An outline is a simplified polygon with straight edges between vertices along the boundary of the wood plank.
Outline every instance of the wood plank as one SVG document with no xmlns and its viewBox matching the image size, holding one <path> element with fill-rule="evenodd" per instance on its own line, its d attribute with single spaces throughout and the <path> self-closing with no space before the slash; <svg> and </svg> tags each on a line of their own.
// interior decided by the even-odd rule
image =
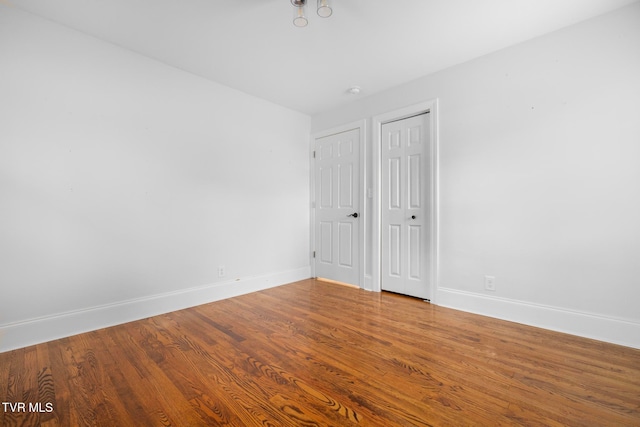
<svg viewBox="0 0 640 427">
<path fill-rule="evenodd" d="M 67 425 L 205 426 L 210 425 L 248 426 L 351 425 L 390 426 L 397 425 L 436 426 L 512 425 L 577 426 L 640 425 L 640 350 L 628 348 L 434 306 L 423 301 L 388 293 L 373 293 L 321 281 L 308 280 L 47 343 L 0 354 L 0 398 L 6 402 L 52 403 L 54 412 L 0 412 L 0 425 L 54 426 Z"/>
</svg>

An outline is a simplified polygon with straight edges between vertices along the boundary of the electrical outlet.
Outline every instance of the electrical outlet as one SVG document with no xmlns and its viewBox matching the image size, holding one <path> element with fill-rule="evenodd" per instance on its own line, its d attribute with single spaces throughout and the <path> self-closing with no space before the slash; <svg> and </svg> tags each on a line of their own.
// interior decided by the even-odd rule
<svg viewBox="0 0 640 427">
<path fill-rule="evenodd" d="M 490 291 L 494 291 L 496 290 L 495 283 L 495 278 L 496 277 L 492 276 L 485 275 L 485 289 Z"/>
<path fill-rule="evenodd" d="M 223 266 L 219 266 L 218 269 L 218 277 L 221 278 L 225 277 L 226 273 L 225 271 L 225 267 Z"/>
</svg>

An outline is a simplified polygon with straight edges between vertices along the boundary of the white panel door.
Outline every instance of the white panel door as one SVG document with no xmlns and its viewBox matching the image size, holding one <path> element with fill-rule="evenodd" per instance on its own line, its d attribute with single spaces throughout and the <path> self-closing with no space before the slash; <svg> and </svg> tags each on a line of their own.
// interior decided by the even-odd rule
<svg viewBox="0 0 640 427">
<path fill-rule="evenodd" d="M 382 125 L 381 157 L 382 161 L 381 180 L 382 185 L 381 204 L 382 224 L 381 237 L 382 241 L 381 288 L 386 290 L 431 300 L 430 273 L 430 197 L 429 192 L 431 175 L 429 169 L 430 142 L 429 129 L 429 122 L 427 114 L 388 123 Z"/>
<path fill-rule="evenodd" d="M 359 178 L 360 140 L 359 129 L 354 129 L 349 131 L 316 139 L 315 162 L 315 198 L 316 205 L 315 214 L 316 218 L 315 228 L 316 256 L 315 260 L 316 276 L 351 284 L 359 285 L 359 259 L 360 185 Z"/>
</svg>

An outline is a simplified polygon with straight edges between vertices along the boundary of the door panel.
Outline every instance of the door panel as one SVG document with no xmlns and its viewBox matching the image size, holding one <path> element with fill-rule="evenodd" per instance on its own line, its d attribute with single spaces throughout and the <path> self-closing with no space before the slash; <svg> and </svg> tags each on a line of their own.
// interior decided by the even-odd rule
<svg viewBox="0 0 640 427">
<path fill-rule="evenodd" d="M 319 225 L 319 237 L 318 241 L 320 250 L 319 249 L 319 253 L 320 261 L 324 263 L 332 263 L 333 261 L 332 246 L 333 248 L 332 237 L 332 222 L 322 221 Z"/>
<path fill-rule="evenodd" d="M 421 275 L 421 241 L 422 231 L 420 226 L 410 225 L 408 230 L 409 242 L 409 267 L 408 276 L 412 279 L 420 279 Z"/>
<path fill-rule="evenodd" d="M 353 267 L 353 240 L 353 224 L 349 222 L 339 222 L 339 262 L 340 266 L 345 267 Z"/>
<path fill-rule="evenodd" d="M 340 146 L 340 156 L 342 157 L 350 155 L 354 154 L 353 153 L 353 141 L 349 139 L 350 140 L 344 140 L 340 141 L 339 148 Z"/>
<path fill-rule="evenodd" d="M 388 206 L 389 209 L 401 209 L 401 165 L 400 158 L 391 158 L 388 163 L 389 165 L 389 179 L 388 183 L 389 187 Z"/>
<path fill-rule="evenodd" d="M 333 188 L 332 181 L 332 168 L 320 168 L 320 189 L 319 193 L 320 197 L 320 206 L 323 208 L 332 208 L 332 204 L 333 200 L 332 193 Z"/>
<path fill-rule="evenodd" d="M 388 251 L 389 273 L 390 276 L 399 277 L 401 276 L 401 263 L 402 255 L 401 250 L 402 246 L 401 241 L 401 225 L 389 225 L 389 246 Z"/>
<path fill-rule="evenodd" d="M 415 126 L 408 128 L 408 146 L 411 147 L 422 145 L 422 128 L 419 124 L 419 126 Z"/>
<path fill-rule="evenodd" d="M 315 192 L 317 200 L 315 213 L 316 217 L 315 231 L 316 235 L 316 276 L 347 283 L 359 285 L 359 221 L 361 221 L 359 213 L 360 193 L 359 171 L 360 151 L 360 135 L 359 128 L 345 132 L 316 139 L 315 180 Z M 359 214 L 357 217 L 349 216 L 355 213 Z"/>
<path fill-rule="evenodd" d="M 353 208 L 354 204 L 353 197 L 353 165 L 350 164 L 344 165 L 339 164 L 338 166 L 340 181 L 338 187 L 340 192 L 339 203 L 339 208 Z"/>
<path fill-rule="evenodd" d="M 409 199 L 408 206 L 413 209 L 419 209 L 421 206 L 421 179 L 423 175 L 421 169 L 422 159 L 420 154 L 415 154 L 410 156 L 409 155 L 408 168 L 408 183 L 407 181 Z"/>
<path fill-rule="evenodd" d="M 424 114 L 419 116 L 384 124 L 382 126 L 382 205 L 382 256 L 381 271 L 382 289 L 423 298 L 430 299 L 430 267 L 429 240 L 430 208 L 428 204 L 430 183 L 429 164 L 428 116 Z"/>
</svg>

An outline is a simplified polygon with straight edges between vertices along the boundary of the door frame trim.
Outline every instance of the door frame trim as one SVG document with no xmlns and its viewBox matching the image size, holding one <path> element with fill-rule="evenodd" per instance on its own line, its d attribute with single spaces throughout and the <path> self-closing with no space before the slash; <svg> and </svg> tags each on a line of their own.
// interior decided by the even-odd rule
<svg viewBox="0 0 640 427">
<path fill-rule="evenodd" d="M 430 160 L 429 164 L 431 176 L 430 197 L 430 213 L 431 220 L 429 225 L 432 238 L 430 244 L 430 263 L 432 267 L 429 286 L 432 303 L 436 304 L 437 292 L 439 280 L 439 174 L 439 124 L 438 98 L 423 102 L 374 116 L 372 120 L 372 179 L 373 195 L 371 216 L 373 222 L 371 243 L 372 247 L 372 291 L 381 292 L 381 267 L 382 263 L 381 238 L 382 229 L 381 172 L 382 124 L 411 117 L 419 114 L 428 113 L 430 129 Z"/>
<path fill-rule="evenodd" d="M 359 130 L 359 169 L 360 191 L 359 203 L 360 207 L 359 212 L 361 220 L 357 222 L 359 227 L 358 250 L 358 277 L 359 283 L 357 284 L 360 288 L 364 288 L 365 278 L 365 225 L 369 217 L 369 213 L 365 201 L 366 193 L 365 189 L 366 165 L 366 148 L 365 144 L 366 138 L 366 119 L 362 119 L 315 133 L 311 135 L 311 140 L 309 145 L 310 183 L 310 256 L 311 276 L 316 278 L 316 258 L 313 257 L 313 253 L 316 249 L 316 209 L 315 178 L 315 161 L 313 154 L 316 149 L 316 140 L 325 137 L 357 129 Z"/>
</svg>

